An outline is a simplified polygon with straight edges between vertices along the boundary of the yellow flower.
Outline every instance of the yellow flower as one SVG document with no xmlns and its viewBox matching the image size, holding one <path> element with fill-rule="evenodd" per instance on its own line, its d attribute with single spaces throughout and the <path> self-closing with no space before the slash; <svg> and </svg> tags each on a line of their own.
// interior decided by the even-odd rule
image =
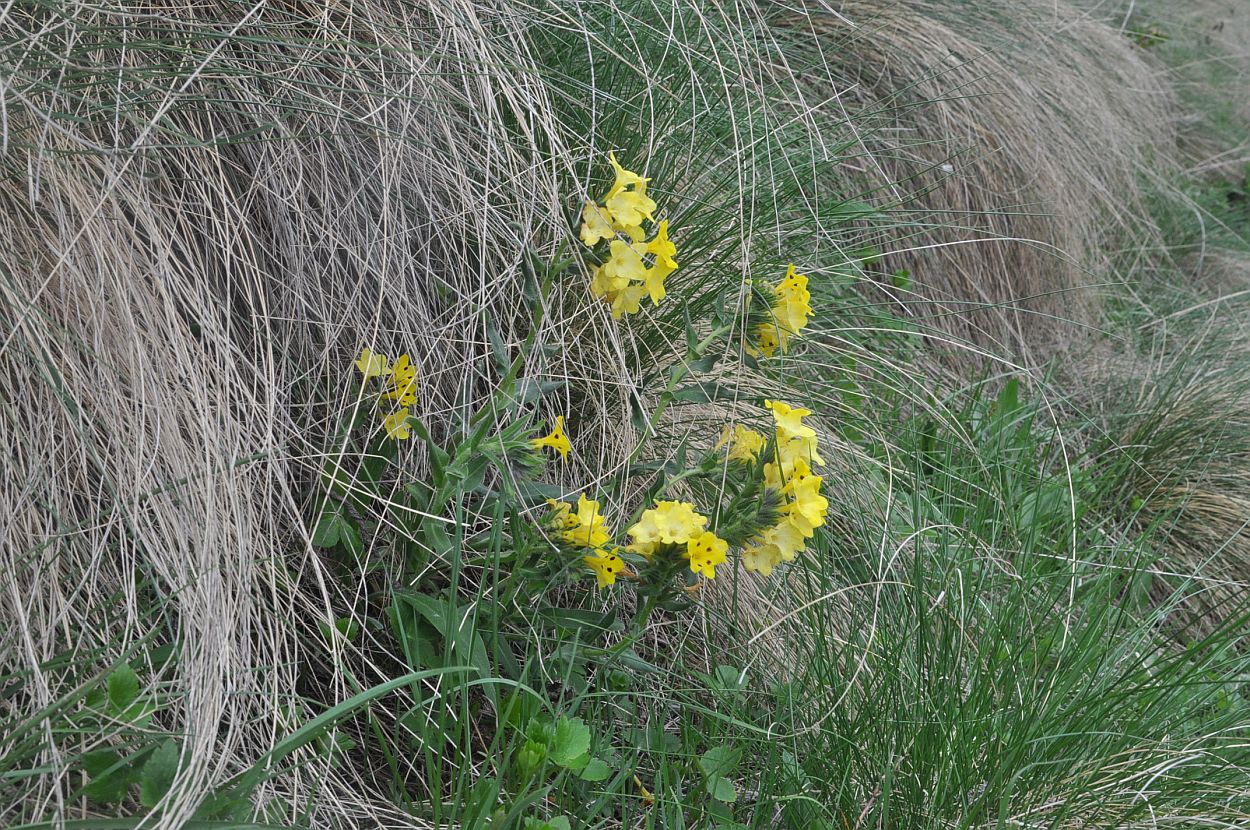
<svg viewBox="0 0 1250 830">
<path fill-rule="evenodd" d="M 637 281 L 645 281 L 647 268 L 643 261 L 640 253 L 635 246 L 620 239 L 613 239 L 610 244 L 610 258 L 601 266 L 608 278 L 616 280 Z"/>
<path fill-rule="evenodd" d="M 617 574 L 625 573 L 625 563 L 618 553 L 619 548 L 615 548 L 611 551 L 597 550 L 595 555 L 585 556 L 583 560 L 595 573 L 597 582 L 597 587 L 602 588 L 614 584 Z"/>
<path fill-rule="evenodd" d="M 609 160 L 615 172 L 615 181 L 607 196 L 611 197 L 621 192 L 626 188 L 632 186 L 641 188 L 645 191 L 646 184 L 651 180 L 634 172 L 627 170 L 620 165 L 615 157 L 614 152 L 609 152 Z"/>
<path fill-rule="evenodd" d="M 700 573 L 710 579 L 715 578 L 715 566 L 725 562 L 728 548 L 728 542 L 718 537 L 711 531 L 705 531 L 700 534 L 689 539 L 685 556 L 689 559 L 691 571 L 695 573 Z"/>
<path fill-rule="evenodd" d="M 800 459 L 811 464 L 824 464 L 823 460 L 818 453 L 816 431 L 803 423 L 801 419 L 812 414 L 810 410 L 792 407 L 783 402 L 766 400 L 764 405 L 772 411 L 777 429 L 777 449 L 783 471 L 788 474 L 796 460 Z"/>
<path fill-rule="evenodd" d="M 756 349 L 750 349 L 751 353 L 767 357 L 772 357 L 780 345 L 777 325 L 771 322 L 759 323 L 756 332 Z"/>
<path fill-rule="evenodd" d="M 654 266 L 646 270 L 644 280 L 645 291 L 650 297 L 654 305 L 658 306 L 660 301 L 666 296 L 665 281 L 673 270 L 661 262 L 657 262 Z"/>
<path fill-rule="evenodd" d="M 549 447 L 558 451 L 566 463 L 571 449 L 571 445 L 563 430 L 564 426 L 563 416 L 557 416 L 554 429 L 549 435 L 529 441 L 536 452 L 545 447 Z"/>
<path fill-rule="evenodd" d="M 555 529 L 562 530 L 574 529 L 580 525 L 578 517 L 572 513 L 572 504 L 548 498 L 547 503 L 553 510 L 550 526 Z"/>
<path fill-rule="evenodd" d="M 610 154 L 610 161 L 615 171 L 615 181 L 605 200 L 605 206 L 610 215 L 612 225 L 616 229 L 629 234 L 635 242 L 645 238 L 640 224 L 645 220 L 650 220 L 657 204 L 646 195 L 646 186 L 649 179 L 623 168 L 616 160 L 614 154 Z"/>
<path fill-rule="evenodd" d="M 416 368 L 411 365 L 409 355 L 405 354 L 399 357 L 390 371 L 390 376 L 387 383 L 388 389 L 383 392 L 384 397 L 398 401 L 401 406 L 409 406 L 416 402 Z"/>
<path fill-rule="evenodd" d="M 784 354 L 788 349 L 790 338 L 799 335 L 807 325 L 809 316 L 813 314 L 807 276 L 796 273 L 795 265 L 790 263 L 786 276 L 773 289 L 773 299 L 770 310 L 771 320 L 757 325 L 755 350 L 751 350 L 753 354 L 760 354 L 770 358 L 778 349 Z"/>
<path fill-rule="evenodd" d="M 723 430 L 721 439 L 716 446 L 717 450 L 727 445 L 729 449 L 726 457 L 730 460 L 752 462 L 756 460 L 766 445 L 766 438 L 758 432 L 740 425 L 735 425 L 731 431 L 728 425 Z"/>
<path fill-rule="evenodd" d="M 594 266 L 592 271 L 591 292 L 597 298 L 604 298 L 611 302 L 617 294 L 629 285 L 629 280 L 623 277 L 615 276 L 613 271 L 608 269 L 604 265 Z"/>
<path fill-rule="evenodd" d="M 410 427 L 408 423 L 408 419 L 411 414 L 407 406 L 386 416 L 383 421 L 388 437 L 395 440 L 407 440 L 410 436 Z"/>
<path fill-rule="evenodd" d="M 702 533 L 708 521 L 707 517 L 695 512 L 693 504 L 684 502 L 668 501 L 659 501 L 654 508 L 644 511 L 638 522 L 627 531 L 635 545 L 644 547 L 662 544 L 685 544 L 692 538 Z"/>
<path fill-rule="evenodd" d="M 583 222 L 580 229 L 579 235 L 584 244 L 589 247 L 595 245 L 598 241 L 615 238 L 616 233 L 612 226 L 607 209 L 590 200 L 583 208 L 582 215 Z"/>
<path fill-rule="evenodd" d="M 778 563 L 793 561 L 805 548 L 805 536 L 800 527 L 793 522 L 791 517 L 785 517 L 776 525 L 765 530 L 745 545 L 741 554 L 742 561 L 747 570 L 769 576 Z"/>
<path fill-rule="evenodd" d="M 819 476 L 813 475 L 805 462 L 796 459 L 794 471 L 782 492 L 792 496 L 794 500 L 784 508 L 791 521 L 806 537 L 812 537 L 815 528 L 823 526 L 828 508 L 828 500 L 819 491 L 823 478 Z"/>
<path fill-rule="evenodd" d="M 571 545 L 590 548 L 599 548 L 610 540 L 610 532 L 605 523 L 597 501 L 587 499 L 583 493 L 578 498 L 577 512 L 573 515 L 578 524 L 564 531 L 562 537 Z"/>
<path fill-rule="evenodd" d="M 740 555 L 741 560 L 748 571 L 755 572 L 767 577 L 782 560 L 781 553 L 775 544 L 767 543 L 758 538 L 745 546 Z"/>
<path fill-rule="evenodd" d="M 355 361 L 355 365 L 361 373 L 365 379 L 381 376 L 389 372 L 386 355 L 373 353 L 369 348 L 363 348 L 359 359 Z"/>
<path fill-rule="evenodd" d="M 619 320 L 623 314 L 630 314 L 637 313 L 640 309 L 641 301 L 647 294 L 645 286 L 630 285 L 620 291 L 611 300 L 612 317 Z"/>
<path fill-rule="evenodd" d="M 605 205 L 611 215 L 615 227 L 629 234 L 636 239 L 641 239 L 641 225 L 644 220 L 649 221 L 653 219 L 653 213 L 657 206 L 656 202 L 650 198 L 641 190 L 626 190 L 611 196 L 606 200 Z"/>
<path fill-rule="evenodd" d="M 657 263 L 665 266 L 671 272 L 677 270 L 678 264 L 674 258 L 676 251 L 676 246 L 668 239 L 668 220 L 663 220 L 659 223 L 656 235 L 646 246 L 646 253 L 655 255 Z"/>
<path fill-rule="evenodd" d="M 793 296 L 802 296 L 804 302 L 811 300 L 808 291 L 808 279 L 806 275 L 797 274 L 795 265 L 791 263 L 788 267 L 787 274 L 779 284 L 774 288 L 778 297 L 784 300 Z"/>
<path fill-rule="evenodd" d="M 781 560 L 789 562 L 796 558 L 797 554 L 805 550 L 806 538 L 811 537 L 811 533 L 804 533 L 803 528 L 793 520 L 794 516 L 788 516 L 774 526 L 767 529 L 761 536 L 767 543 L 776 547 Z"/>
</svg>

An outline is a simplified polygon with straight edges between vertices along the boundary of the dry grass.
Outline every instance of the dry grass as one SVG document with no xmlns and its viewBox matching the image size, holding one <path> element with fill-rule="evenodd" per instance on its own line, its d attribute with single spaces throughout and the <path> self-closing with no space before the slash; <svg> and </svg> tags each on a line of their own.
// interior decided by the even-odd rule
<svg viewBox="0 0 1250 830">
<path fill-rule="evenodd" d="M 919 224 L 913 235 L 887 243 L 886 271 L 907 267 L 913 274 L 911 290 L 891 292 L 905 312 L 940 332 L 1034 366 L 1082 345 L 1099 321 L 1107 246 L 1120 247 L 1126 239 L 1151 243 L 1138 177 L 1143 164 L 1165 169 L 1176 164 L 1174 97 L 1148 56 L 1111 28 L 1089 21 L 1067 4 L 972 4 L 952 1 L 897 3 L 858 0 L 838 5 L 838 15 L 812 10 L 788 21 L 796 28 L 815 31 L 838 45 L 824 54 L 855 82 L 839 99 L 839 105 L 877 129 L 865 132 L 866 157 L 858 173 L 903 215 Z M 965 366 L 976 363 L 958 351 L 950 359 Z"/>
</svg>

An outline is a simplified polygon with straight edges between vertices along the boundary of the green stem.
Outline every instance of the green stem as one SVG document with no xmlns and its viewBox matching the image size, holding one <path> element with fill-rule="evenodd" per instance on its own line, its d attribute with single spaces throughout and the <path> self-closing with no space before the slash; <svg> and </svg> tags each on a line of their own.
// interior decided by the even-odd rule
<svg viewBox="0 0 1250 830">
<path fill-rule="evenodd" d="M 661 395 L 656 408 L 649 418 L 646 429 L 628 458 L 626 465 L 627 468 L 636 462 L 647 439 L 655 435 L 658 422 L 664 411 L 673 399 L 673 394 L 677 387 L 690 373 L 690 360 L 699 358 L 712 343 L 732 330 L 733 325 L 725 325 L 715 329 L 692 349 L 678 366 L 671 372 L 670 379 Z"/>
</svg>

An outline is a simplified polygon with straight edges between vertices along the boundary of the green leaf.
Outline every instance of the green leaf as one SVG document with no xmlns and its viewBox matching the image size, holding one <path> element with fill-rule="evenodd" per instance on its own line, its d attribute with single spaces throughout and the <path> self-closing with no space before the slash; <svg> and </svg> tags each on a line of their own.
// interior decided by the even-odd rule
<svg viewBox="0 0 1250 830">
<path fill-rule="evenodd" d="M 359 557 L 363 551 L 363 544 L 361 535 L 355 521 L 347 517 L 340 517 L 339 544 L 355 557 Z"/>
<path fill-rule="evenodd" d="M 741 757 L 741 751 L 728 745 L 720 745 L 710 749 L 701 756 L 698 762 L 705 776 L 711 777 L 724 776 L 731 774 L 739 764 Z"/>
<path fill-rule="evenodd" d="M 140 777 L 140 800 L 144 807 L 153 808 L 168 793 L 178 769 L 179 749 L 177 742 L 171 738 L 161 744 L 144 765 Z"/>
<path fill-rule="evenodd" d="M 550 746 L 550 754 L 552 762 L 562 766 L 570 766 L 576 759 L 589 752 L 591 735 L 589 729 L 582 719 L 561 716 L 556 723 Z"/>
<path fill-rule="evenodd" d="M 85 754 L 82 759 L 83 768 L 91 778 L 90 783 L 83 789 L 83 793 L 91 800 L 101 804 L 116 804 L 124 799 L 130 787 L 137 779 L 137 772 L 130 764 L 122 759 L 117 751 L 112 749 L 104 749 Z"/>
<path fill-rule="evenodd" d="M 315 546 L 323 548 L 331 548 L 339 542 L 341 534 L 341 522 L 337 507 L 326 506 L 319 517 L 312 536 L 312 542 Z"/>
<path fill-rule="evenodd" d="M 734 667 L 726 665 L 721 665 L 716 667 L 712 677 L 713 687 L 728 691 L 737 691 L 744 690 L 747 686 L 747 681 L 744 674 Z"/>
<path fill-rule="evenodd" d="M 711 371 L 715 366 L 721 355 L 713 353 L 698 358 L 698 359 L 690 361 L 689 365 L 691 371 L 705 373 Z"/>
<path fill-rule="evenodd" d="M 114 708 L 118 711 L 122 711 L 128 708 L 139 696 L 140 685 L 138 677 L 134 670 L 128 665 L 121 665 L 110 673 L 107 679 L 108 697 Z"/>
<path fill-rule="evenodd" d="M 601 759 L 597 758 L 591 758 L 578 774 L 581 779 L 592 782 L 596 782 L 605 780 L 611 776 L 612 768 L 608 763 Z"/>
<path fill-rule="evenodd" d="M 732 781 L 726 778 L 719 776 L 712 776 L 707 779 L 707 791 L 714 798 L 722 802 L 729 803 L 733 803 L 737 800 L 736 790 Z"/>
</svg>

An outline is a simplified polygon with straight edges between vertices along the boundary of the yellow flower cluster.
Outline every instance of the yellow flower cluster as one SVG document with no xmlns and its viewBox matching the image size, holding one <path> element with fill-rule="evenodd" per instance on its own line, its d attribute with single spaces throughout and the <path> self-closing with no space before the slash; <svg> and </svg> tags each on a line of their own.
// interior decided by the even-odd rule
<svg viewBox="0 0 1250 830">
<path fill-rule="evenodd" d="M 391 411 L 384 415 L 383 424 L 388 436 L 395 440 L 406 440 L 412 435 L 408 420 L 412 414 L 409 408 L 417 401 L 417 368 L 412 365 L 408 354 L 401 355 L 391 366 L 386 355 L 373 352 L 365 347 L 355 364 L 366 382 L 375 377 L 383 379 L 383 388 L 379 395 L 379 401 L 393 401 Z"/>
<path fill-rule="evenodd" d="M 766 438 L 761 433 L 741 425 L 735 425 L 732 431 L 726 425 L 716 446 L 717 450 L 729 445 L 727 456 L 729 460 L 741 461 L 750 463 L 757 460 L 766 445 Z"/>
<path fill-rule="evenodd" d="M 647 178 L 623 168 L 611 153 L 609 159 L 615 171 L 615 180 L 602 205 L 592 200 L 583 207 L 580 238 L 589 248 L 605 240 L 609 242 L 608 258 L 592 270 L 591 292 L 594 296 L 609 303 L 615 320 L 627 313 L 638 313 L 643 297 L 649 297 L 655 306 L 666 296 L 665 281 L 678 267 L 675 244 L 669 239 L 667 219 L 660 221 L 651 240 L 645 241 L 644 221 L 652 222 L 656 203 L 646 195 Z M 647 255 L 653 258 L 650 264 L 644 259 Z"/>
<path fill-rule="evenodd" d="M 764 466 L 765 485 L 778 491 L 782 499 L 779 521 L 748 542 L 742 552 L 742 560 L 746 568 L 766 576 L 782 561 L 791 561 L 805 549 L 807 539 L 812 537 L 816 528 L 824 524 L 829 501 L 819 493 L 823 478 L 812 473 L 811 465 L 823 465 L 823 459 L 819 456 L 815 430 L 801 420 L 812 413 L 808 410 L 792 407 L 780 401 L 765 401 L 775 420 L 776 434 L 776 459 Z"/>
<path fill-rule="evenodd" d="M 711 579 L 715 577 L 715 566 L 727 560 L 728 543 L 706 529 L 708 518 L 696 512 L 692 503 L 671 501 L 658 501 L 655 507 L 644 511 L 638 522 L 626 531 L 632 540 L 626 550 L 642 555 L 649 561 L 662 545 L 685 545 L 683 557 L 689 560 L 691 571 Z"/>
<path fill-rule="evenodd" d="M 788 351 L 789 339 L 800 334 L 808 323 L 808 316 L 814 314 L 810 305 L 811 296 L 808 287 L 808 276 L 797 273 L 795 265 L 791 262 L 785 277 L 772 289 L 773 299 L 770 310 L 770 319 L 757 325 L 755 336 L 755 346 L 752 353 L 771 358 L 779 348 L 783 354 Z"/>
<path fill-rule="evenodd" d="M 566 463 L 571 449 L 571 444 L 564 432 L 564 416 L 557 416 L 555 426 L 551 433 L 540 438 L 532 439 L 530 442 L 536 452 L 540 451 L 545 447 L 549 447 L 558 451 Z"/>
<path fill-rule="evenodd" d="M 583 494 L 578 497 L 577 510 L 570 503 L 548 499 L 547 503 L 553 510 L 552 526 L 566 543 L 573 547 L 590 549 L 592 553 L 583 557 L 583 561 L 595 572 L 598 586 L 603 587 L 613 584 L 617 575 L 626 572 L 625 564 L 619 553 L 619 547 L 606 547 L 611 538 L 611 530 L 606 524 L 597 501 L 588 499 Z"/>
</svg>

